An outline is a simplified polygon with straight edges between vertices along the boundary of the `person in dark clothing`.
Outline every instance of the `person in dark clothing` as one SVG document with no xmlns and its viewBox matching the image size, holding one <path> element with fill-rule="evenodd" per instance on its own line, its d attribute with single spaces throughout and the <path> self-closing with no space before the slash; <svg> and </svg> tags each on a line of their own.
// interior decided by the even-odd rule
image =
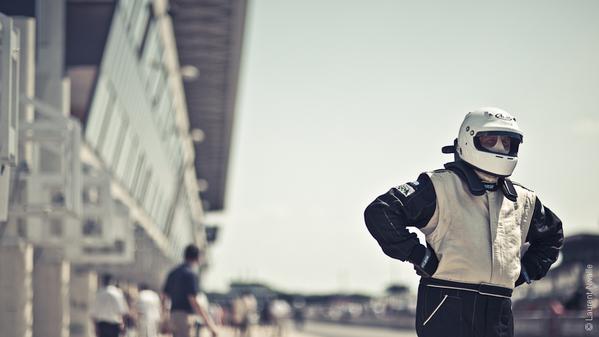
<svg viewBox="0 0 599 337">
<path fill-rule="evenodd" d="M 498 108 L 482 108 L 466 115 L 453 146 L 445 147 L 443 153 L 454 153 L 455 161 L 445 165 L 445 169 L 422 173 L 417 180 L 393 188 L 376 198 L 365 210 L 365 222 L 370 233 L 377 241 L 385 254 L 393 258 L 412 263 L 421 280 L 418 290 L 416 330 L 419 337 L 511 337 L 514 333 L 511 295 L 514 287 L 543 278 L 556 260 L 563 241 L 562 223 L 554 213 L 542 204 L 534 192 L 508 179 L 516 166 L 518 149 L 524 137 L 513 116 Z M 426 246 L 420 243 L 415 233 L 408 231 L 407 226 L 415 227 L 425 234 Z"/>
<path fill-rule="evenodd" d="M 170 299 L 170 325 L 173 333 L 173 337 L 191 337 L 191 330 L 194 325 L 193 315 L 198 314 L 203 319 L 213 336 L 217 336 L 217 331 L 215 325 L 208 312 L 208 308 L 204 307 L 198 302 L 199 288 L 199 282 L 196 270 L 200 263 L 201 253 L 198 247 L 194 245 L 189 245 L 185 248 L 184 257 L 184 263 L 176 267 L 168 275 L 163 290 L 163 299 Z"/>
</svg>

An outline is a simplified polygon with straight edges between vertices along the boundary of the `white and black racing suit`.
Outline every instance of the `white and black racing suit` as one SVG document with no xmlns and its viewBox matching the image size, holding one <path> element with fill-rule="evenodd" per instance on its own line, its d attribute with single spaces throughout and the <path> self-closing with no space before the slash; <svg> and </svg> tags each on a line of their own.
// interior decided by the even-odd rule
<svg viewBox="0 0 599 337">
<path fill-rule="evenodd" d="M 459 162 L 447 164 L 445 169 L 421 174 L 416 181 L 395 187 L 377 198 L 365 209 L 365 219 L 368 230 L 378 242 L 385 254 L 393 258 L 413 263 L 418 274 L 422 276 L 419 288 L 416 321 L 416 329 L 419 337 L 449 336 L 454 337 L 513 337 L 513 321 L 510 298 L 513 288 L 526 281 L 542 279 L 556 260 L 563 241 L 562 224 L 558 217 L 540 202 L 534 192 L 503 178 L 496 184 L 483 184 L 471 168 Z M 427 247 L 420 243 L 415 233 L 408 231 L 407 226 L 416 227 L 425 234 Z M 521 253 L 526 245 L 530 247 L 525 252 Z"/>
</svg>

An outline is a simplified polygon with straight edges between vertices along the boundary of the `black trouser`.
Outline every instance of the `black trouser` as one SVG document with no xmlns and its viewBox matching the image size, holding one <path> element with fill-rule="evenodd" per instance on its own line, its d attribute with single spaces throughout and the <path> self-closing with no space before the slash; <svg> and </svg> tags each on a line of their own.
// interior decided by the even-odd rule
<svg viewBox="0 0 599 337">
<path fill-rule="evenodd" d="M 120 333 L 120 325 L 116 323 L 102 322 L 97 322 L 96 325 L 97 336 L 100 337 L 119 337 Z"/>
<path fill-rule="evenodd" d="M 496 286 L 471 284 L 428 278 L 422 278 L 419 286 L 416 319 L 416 329 L 418 337 L 513 337 L 514 333 L 513 317 L 511 307 L 511 289 Z"/>
</svg>

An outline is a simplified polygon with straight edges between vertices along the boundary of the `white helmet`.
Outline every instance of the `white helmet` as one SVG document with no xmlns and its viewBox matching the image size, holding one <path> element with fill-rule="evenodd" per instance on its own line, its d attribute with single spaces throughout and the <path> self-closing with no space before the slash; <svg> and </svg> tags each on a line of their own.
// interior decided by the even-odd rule
<svg viewBox="0 0 599 337">
<path fill-rule="evenodd" d="M 494 107 L 484 107 L 476 110 L 467 114 L 460 128 L 456 146 L 456 153 L 463 161 L 480 170 L 501 177 L 506 177 L 511 175 L 517 163 L 517 156 L 519 145 L 523 140 L 523 134 L 516 122 L 516 118 L 505 111 Z"/>
</svg>

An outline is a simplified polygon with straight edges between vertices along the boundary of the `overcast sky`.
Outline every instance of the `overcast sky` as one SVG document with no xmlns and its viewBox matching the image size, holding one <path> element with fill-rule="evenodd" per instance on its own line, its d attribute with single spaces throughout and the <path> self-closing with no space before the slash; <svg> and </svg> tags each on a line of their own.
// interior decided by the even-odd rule
<svg viewBox="0 0 599 337">
<path fill-rule="evenodd" d="M 514 179 L 537 192 L 539 198 L 563 219 L 566 236 L 582 232 L 599 233 L 599 154 L 599 37 L 599 1 L 510 1 L 494 2 L 468 1 L 433 1 L 252 0 L 249 7 L 225 214 L 208 218 L 222 225 L 221 236 L 211 253 L 212 266 L 205 279 L 207 289 L 226 289 L 231 279 L 259 280 L 289 291 L 362 291 L 379 294 L 389 282 L 403 282 L 415 288 L 418 279 L 410 265 L 386 257 L 367 231 L 363 221 L 363 210 L 371 200 L 391 187 L 415 179 L 421 172 L 442 167 L 451 157 L 440 153 L 440 148 L 451 143 L 466 112 L 480 106 L 498 106 L 517 116 L 525 135 Z"/>
</svg>

